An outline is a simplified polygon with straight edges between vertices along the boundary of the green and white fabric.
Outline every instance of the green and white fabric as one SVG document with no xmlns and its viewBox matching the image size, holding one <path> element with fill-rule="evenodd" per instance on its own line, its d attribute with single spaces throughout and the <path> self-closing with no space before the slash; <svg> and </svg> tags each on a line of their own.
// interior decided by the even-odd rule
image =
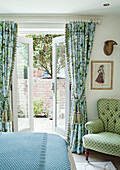
<svg viewBox="0 0 120 170">
<path fill-rule="evenodd" d="M 94 134 L 90 134 L 86 135 L 83 137 L 84 145 L 85 148 L 94 150 L 99 152 L 103 152 L 104 153 L 113 155 L 120 156 L 120 135 L 108 132 L 100 132 L 102 133 Z"/>
<path fill-rule="evenodd" d="M 16 45 L 17 26 L 17 24 L 12 22 L 6 22 L 2 21 L 4 22 L 0 22 L 0 131 L 4 132 L 11 131 L 11 126 L 12 116 L 10 100 L 10 94 L 9 94 L 11 82 L 13 66 L 14 66 L 14 62 Z"/>
<path fill-rule="evenodd" d="M 101 119 L 96 119 L 98 120 L 94 120 L 87 122 L 85 126 L 88 131 L 89 134 L 92 134 L 102 132 L 104 131 L 104 127 L 103 122 Z"/>
<path fill-rule="evenodd" d="M 72 92 L 71 97 L 72 95 L 71 106 L 71 111 L 68 129 L 68 142 L 70 146 L 72 152 L 76 152 L 79 154 L 84 152 L 82 138 L 87 132 L 85 128 L 85 124 L 87 121 L 86 97 L 85 94 L 85 85 L 89 63 L 91 53 L 93 44 L 95 28 L 95 23 L 81 22 L 71 22 L 73 23 L 66 24 L 66 53 L 67 57 L 68 69 L 70 77 Z"/>
<path fill-rule="evenodd" d="M 116 156 L 120 156 L 120 100 L 114 99 L 102 99 L 98 100 L 97 104 L 99 119 L 87 122 L 86 125 L 86 129 L 87 129 L 89 134 L 84 136 L 83 139 L 83 144 L 85 148 L 90 149 L 108 154 L 114 155 Z"/>
<path fill-rule="evenodd" d="M 109 99 L 111 100 L 105 99 L 100 99 L 97 104 L 99 118 L 103 121 L 105 130 L 106 132 L 110 132 L 115 133 L 120 135 L 120 100 L 114 99 Z"/>
</svg>

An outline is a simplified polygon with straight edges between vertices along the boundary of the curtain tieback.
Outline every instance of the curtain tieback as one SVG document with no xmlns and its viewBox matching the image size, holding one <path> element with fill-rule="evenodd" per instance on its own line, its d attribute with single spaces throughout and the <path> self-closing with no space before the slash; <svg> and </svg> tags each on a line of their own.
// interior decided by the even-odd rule
<svg viewBox="0 0 120 170">
<path fill-rule="evenodd" d="M 12 113 L 9 106 L 9 102 L 8 99 L 9 99 L 8 95 L 7 97 L 5 97 L 2 95 L 0 95 L 0 99 L 1 97 L 4 103 L 4 108 L 2 109 L 4 109 L 2 113 L 2 123 L 6 123 L 12 121 Z M 7 102 L 7 100 L 8 101 L 8 105 Z"/>
<path fill-rule="evenodd" d="M 75 111 L 73 117 L 73 124 L 82 124 L 83 117 L 79 107 L 79 103 L 84 94 L 85 90 L 85 87 L 79 99 L 78 100 L 78 96 L 76 92 L 74 95 L 75 103 Z M 78 105 L 78 106 L 77 107 L 77 105 Z"/>
<path fill-rule="evenodd" d="M 81 99 L 83 96 L 85 92 L 85 87 L 81 95 L 80 96 L 79 100 L 78 97 L 77 93 L 74 94 L 74 98 L 76 103 L 78 103 Z"/>
<path fill-rule="evenodd" d="M 78 124 L 82 124 L 83 116 L 82 118 L 82 114 L 83 113 L 79 112 L 77 114 L 77 122 Z"/>
<path fill-rule="evenodd" d="M 81 112 L 76 112 L 78 113 L 74 112 L 73 119 L 73 124 L 82 124 L 83 117 Z"/>
<path fill-rule="evenodd" d="M 74 112 L 73 119 L 73 124 L 76 124 L 77 122 L 77 114 L 78 113 Z"/>
</svg>

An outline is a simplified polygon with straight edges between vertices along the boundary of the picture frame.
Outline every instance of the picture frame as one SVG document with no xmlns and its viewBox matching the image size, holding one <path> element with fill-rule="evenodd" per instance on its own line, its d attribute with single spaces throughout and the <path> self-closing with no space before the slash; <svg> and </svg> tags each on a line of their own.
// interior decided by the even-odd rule
<svg viewBox="0 0 120 170">
<path fill-rule="evenodd" d="M 113 61 L 91 61 L 91 89 L 96 90 L 109 90 L 113 88 Z"/>
</svg>

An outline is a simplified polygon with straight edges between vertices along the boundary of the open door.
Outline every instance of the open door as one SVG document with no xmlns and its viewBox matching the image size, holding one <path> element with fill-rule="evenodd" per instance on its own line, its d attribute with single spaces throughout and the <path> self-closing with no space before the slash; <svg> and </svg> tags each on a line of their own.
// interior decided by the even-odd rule
<svg viewBox="0 0 120 170">
<path fill-rule="evenodd" d="M 70 91 L 69 78 L 67 66 L 67 63 L 65 55 L 65 38 L 64 36 L 60 36 L 53 39 L 53 59 L 52 57 L 53 65 L 53 82 L 52 86 L 53 92 L 53 130 L 61 135 L 66 136 L 67 134 L 68 119 L 70 110 Z"/>
<path fill-rule="evenodd" d="M 23 37 L 18 37 L 17 47 L 17 51 L 16 55 L 14 71 L 13 72 L 13 118 L 14 132 L 29 132 L 33 131 L 33 94 L 32 96 L 33 88 L 33 41 L 31 38 Z"/>
</svg>

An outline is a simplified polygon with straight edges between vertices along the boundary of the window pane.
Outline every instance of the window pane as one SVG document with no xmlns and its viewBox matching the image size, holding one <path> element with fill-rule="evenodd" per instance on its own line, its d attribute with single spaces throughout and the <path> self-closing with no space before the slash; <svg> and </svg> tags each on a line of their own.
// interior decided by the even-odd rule
<svg viewBox="0 0 120 170">
<path fill-rule="evenodd" d="M 64 131 L 65 129 L 65 44 L 63 43 L 57 43 L 56 47 L 57 51 L 56 49 L 57 53 L 57 62 L 56 60 L 57 66 L 57 70 L 56 68 L 57 72 L 57 127 L 62 128 Z"/>
</svg>

